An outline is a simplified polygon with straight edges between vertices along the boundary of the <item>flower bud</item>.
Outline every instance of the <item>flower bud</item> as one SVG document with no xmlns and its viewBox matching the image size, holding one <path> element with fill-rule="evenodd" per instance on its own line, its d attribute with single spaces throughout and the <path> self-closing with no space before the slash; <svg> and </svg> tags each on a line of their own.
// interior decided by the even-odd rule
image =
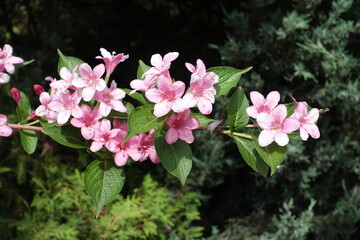
<svg viewBox="0 0 360 240">
<path fill-rule="evenodd" d="M 20 91 L 16 88 L 12 88 L 10 91 L 12 97 L 17 104 L 20 104 L 21 98 Z"/>
<path fill-rule="evenodd" d="M 34 120 L 38 119 L 38 117 L 34 111 L 32 113 L 31 111 L 30 118 L 30 119 Z"/>
<path fill-rule="evenodd" d="M 40 85 L 36 84 L 33 86 L 33 88 L 36 94 L 40 96 L 41 93 L 44 92 L 44 88 Z"/>
</svg>

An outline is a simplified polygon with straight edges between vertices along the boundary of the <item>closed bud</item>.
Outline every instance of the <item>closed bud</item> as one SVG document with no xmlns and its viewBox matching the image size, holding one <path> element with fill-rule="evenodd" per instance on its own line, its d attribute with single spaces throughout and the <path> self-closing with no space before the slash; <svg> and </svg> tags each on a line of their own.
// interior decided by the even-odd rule
<svg viewBox="0 0 360 240">
<path fill-rule="evenodd" d="M 21 98 L 20 91 L 16 88 L 12 88 L 10 91 L 12 97 L 17 104 L 20 104 Z"/>
<path fill-rule="evenodd" d="M 30 117 L 30 119 L 34 120 L 38 119 L 38 117 L 35 112 L 31 112 Z"/>
<path fill-rule="evenodd" d="M 44 92 L 44 88 L 40 85 L 36 84 L 33 86 L 33 88 L 36 94 L 40 96 L 41 93 Z"/>
</svg>

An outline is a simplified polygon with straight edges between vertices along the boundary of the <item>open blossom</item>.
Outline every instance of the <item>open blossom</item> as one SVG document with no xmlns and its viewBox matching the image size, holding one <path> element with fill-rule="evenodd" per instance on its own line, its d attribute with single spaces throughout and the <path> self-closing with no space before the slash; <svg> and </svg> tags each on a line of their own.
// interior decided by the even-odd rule
<svg viewBox="0 0 360 240">
<path fill-rule="evenodd" d="M 102 120 L 97 122 L 95 125 L 95 132 L 93 137 L 93 141 L 90 147 L 91 152 L 95 152 L 99 151 L 104 145 L 107 149 L 108 147 L 109 141 L 115 137 L 119 131 L 122 131 L 120 129 L 116 128 L 111 129 L 111 124 L 110 120 L 106 119 L 102 119 Z"/>
<path fill-rule="evenodd" d="M 49 104 L 48 102 L 48 107 L 53 111 L 57 112 L 57 123 L 61 125 L 66 123 L 70 117 L 71 115 L 77 118 L 81 118 L 83 113 L 81 109 L 78 105 L 79 104 L 81 99 L 78 94 L 78 92 L 74 92 L 72 95 L 69 91 L 64 93 L 60 94 L 58 99 L 54 100 L 52 100 Z"/>
<path fill-rule="evenodd" d="M 132 138 L 131 138 L 127 141 L 124 143 L 122 143 L 125 138 L 127 134 L 127 132 L 123 131 L 118 131 L 115 137 L 108 142 L 108 144 L 107 149 L 112 152 L 116 154 L 114 160 L 116 165 L 119 166 L 124 166 L 126 163 L 129 156 L 128 151 L 128 150 L 132 143 Z"/>
<path fill-rule="evenodd" d="M 14 73 L 15 69 L 14 64 L 19 64 L 24 62 L 23 59 L 20 58 L 15 56 L 12 56 L 13 52 L 13 48 L 9 45 L 7 44 L 6 43 L 2 49 L 0 47 L 0 59 L 4 65 L 4 67 L 9 74 L 10 74 Z"/>
<path fill-rule="evenodd" d="M 198 59 L 196 67 L 189 63 L 186 63 L 186 66 L 189 71 L 192 72 L 189 91 L 185 94 L 184 98 L 184 104 L 188 107 L 192 107 L 197 105 L 199 109 L 202 114 L 210 114 L 212 111 L 212 105 L 215 101 L 215 97 L 216 91 L 213 85 L 219 81 L 219 77 L 215 73 L 211 72 L 206 72 L 206 68 L 202 60 Z"/>
<path fill-rule="evenodd" d="M 97 56 L 96 59 L 101 59 L 104 61 L 106 70 L 106 75 L 109 76 L 111 75 L 115 68 L 119 63 L 124 61 L 129 58 L 129 55 L 124 55 L 126 54 L 122 53 L 115 55 L 114 51 L 112 54 L 105 49 L 104 48 L 100 48 L 100 51 L 102 56 Z"/>
<path fill-rule="evenodd" d="M 97 107 L 93 109 L 89 106 L 85 104 L 84 104 L 80 106 L 82 112 L 82 116 L 80 117 L 76 117 L 72 118 L 70 122 L 74 126 L 78 128 L 81 128 L 81 133 L 83 137 L 87 140 L 92 139 L 94 135 L 95 131 L 95 125 L 102 116 L 99 111 L 99 108 Z"/>
<path fill-rule="evenodd" d="M 257 117 L 257 122 L 259 126 L 263 129 L 259 136 L 259 145 L 263 147 L 267 146 L 274 141 L 280 146 L 284 146 L 288 144 L 289 139 L 287 134 L 299 129 L 300 125 L 299 121 L 295 119 L 291 118 L 286 118 L 287 114 L 287 110 L 285 105 L 281 104 L 269 113 L 263 113 L 265 112 L 260 113 Z"/>
<path fill-rule="evenodd" d="M 9 82 L 10 78 L 11 77 L 7 74 L 3 72 L 2 72 L 5 68 L 5 66 L 3 62 L 4 61 L 0 59 L 0 87 L 1 85 L 1 84 L 5 84 Z"/>
<path fill-rule="evenodd" d="M 81 74 L 81 78 L 74 79 L 73 81 L 73 85 L 77 88 L 83 89 L 82 90 L 82 98 L 86 101 L 90 101 L 94 96 L 96 91 L 101 91 L 105 89 L 106 85 L 105 81 L 101 78 L 105 71 L 105 67 L 104 64 L 100 64 L 96 66 L 92 70 L 91 67 L 86 63 L 84 63 L 79 66 L 79 70 Z"/>
<path fill-rule="evenodd" d="M 65 67 L 62 67 L 60 70 L 60 74 L 59 72 L 61 79 L 59 80 L 53 80 L 50 84 L 50 86 L 52 89 L 65 90 L 69 88 L 74 88 L 73 85 L 73 81 L 79 78 L 77 71 L 79 66 L 77 66 L 79 65 L 75 66 L 73 70 L 71 71 Z"/>
<path fill-rule="evenodd" d="M 53 99 L 52 98 L 53 94 L 51 97 L 48 92 L 42 92 L 40 95 L 39 99 L 41 104 L 35 111 L 35 114 L 40 117 L 45 115 L 49 123 L 51 123 L 55 122 L 57 117 L 57 113 L 54 111 L 50 109 L 49 104 Z"/>
<path fill-rule="evenodd" d="M 125 97 L 126 93 L 122 90 L 117 88 L 115 81 L 112 81 L 110 88 L 106 87 L 103 91 L 95 93 L 94 97 L 99 103 L 100 101 L 100 112 L 103 116 L 107 116 L 111 111 L 113 109 L 116 111 L 122 112 L 126 112 L 127 110 L 125 106 L 123 104 L 121 100 Z"/>
<path fill-rule="evenodd" d="M 152 88 L 145 92 L 145 96 L 146 96 L 148 100 L 155 103 L 154 110 L 154 115 L 158 117 L 165 116 L 171 109 L 175 112 L 182 112 L 185 108 L 185 107 L 181 98 L 185 90 L 185 84 L 181 81 L 172 82 L 172 79 L 165 77 L 159 77 L 157 84 L 158 88 Z"/>
<path fill-rule="evenodd" d="M 7 116 L 2 114 L 0 114 L 0 136 L 6 137 L 11 135 L 12 133 L 12 129 L 6 124 L 7 122 Z"/>
<path fill-rule="evenodd" d="M 290 117 L 298 120 L 300 124 L 300 126 L 299 130 L 301 139 L 305 141 L 308 139 L 309 135 L 314 139 L 318 139 L 320 136 L 320 132 L 318 126 L 315 124 L 319 117 L 319 110 L 316 108 L 312 108 L 308 113 L 308 104 L 305 102 L 296 102 L 294 98 L 294 101 L 296 105 L 294 111 L 294 112 Z"/>
<path fill-rule="evenodd" d="M 139 162 L 145 161 L 149 157 L 151 161 L 156 164 L 160 162 L 160 160 L 156 152 L 154 145 L 154 130 L 151 130 L 148 136 L 144 133 L 141 133 L 132 137 L 131 144 L 129 148 L 128 147 L 127 152 L 131 158 L 135 161 L 141 161 Z"/>
<path fill-rule="evenodd" d="M 280 96 L 279 92 L 275 91 L 270 92 L 265 99 L 263 95 L 257 91 L 253 91 L 250 93 L 250 97 L 252 104 L 253 102 L 253 106 L 248 107 L 246 110 L 248 115 L 253 118 L 257 118 L 260 113 L 270 113 L 278 104 L 280 100 Z"/>
<path fill-rule="evenodd" d="M 169 71 L 170 66 L 172 61 L 173 61 L 178 57 L 179 53 L 177 52 L 170 52 L 163 57 L 165 58 L 162 58 L 160 54 L 154 54 L 151 58 L 151 63 L 153 67 L 151 67 L 148 71 L 144 73 L 143 77 L 145 77 L 145 79 L 144 80 L 136 79 L 130 82 L 131 89 L 135 90 L 131 92 L 137 91 L 141 91 L 145 92 L 149 89 L 154 88 L 156 84 L 155 79 L 161 76 L 172 79 L 171 78 Z"/>
<path fill-rule="evenodd" d="M 171 115 L 166 121 L 167 125 L 170 127 L 168 130 L 165 135 L 165 139 L 168 144 L 172 144 L 176 142 L 178 138 L 179 138 L 190 144 L 194 141 L 194 137 L 191 131 L 198 128 L 200 124 L 199 120 L 195 117 L 190 117 L 190 113 L 191 113 L 190 109 L 185 109 L 183 112 L 176 114 Z"/>
</svg>

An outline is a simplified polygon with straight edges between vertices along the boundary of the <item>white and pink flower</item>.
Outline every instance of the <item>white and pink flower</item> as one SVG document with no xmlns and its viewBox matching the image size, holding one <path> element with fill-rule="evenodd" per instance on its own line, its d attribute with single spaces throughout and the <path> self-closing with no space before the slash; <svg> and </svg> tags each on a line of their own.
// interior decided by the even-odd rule
<svg viewBox="0 0 360 240">
<path fill-rule="evenodd" d="M 75 117 L 71 119 L 70 123 L 74 126 L 78 128 L 81 128 L 81 133 L 83 137 L 87 140 L 91 139 L 94 137 L 95 131 L 95 126 L 100 118 L 103 116 L 101 115 L 98 106 L 93 109 L 91 109 L 89 105 L 84 104 L 80 106 L 82 112 L 81 117 Z"/>
<path fill-rule="evenodd" d="M 12 128 L 10 128 L 7 124 L 7 120 L 8 120 L 6 115 L 0 114 L 0 136 L 7 137 L 11 135 L 12 133 Z"/>
<path fill-rule="evenodd" d="M 251 117 L 256 119 L 260 113 L 267 113 L 269 114 L 278 104 L 280 100 L 280 96 L 279 92 L 275 91 L 270 92 L 265 99 L 261 93 L 260 93 L 256 91 L 252 91 L 250 94 L 250 98 L 252 103 L 253 103 L 253 106 L 248 107 L 246 110 L 248 115 Z"/>
<path fill-rule="evenodd" d="M 96 59 L 101 59 L 104 61 L 106 70 L 106 75 L 109 76 L 110 76 L 116 67 L 119 63 L 124 61 L 129 58 L 129 55 L 124 55 L 126 54 L 122 53 L 115 55 L 115 52 L 112 53 L 112 54 L 105 49 L 104 48 L 100 48 L 100 51 L 102 56 L 97 56 Z"/>
<path fill-rule="evenodd" d="M 112 109 L 119 112 L 126 112 L 127 110 L 125 106 L 123 104 L 121 100 L 125 97 L 126 93 L 122 90 L 117 88 L 117 84 L 113 80 L 110 87 L 111 88 L 105 88 L 104 90 L 100 92 L 96 92 L 93 98 L 99 102 L 100 102 L 100 112 L 102 116 L 106 116 L 110 113 Z"/>
</svg>

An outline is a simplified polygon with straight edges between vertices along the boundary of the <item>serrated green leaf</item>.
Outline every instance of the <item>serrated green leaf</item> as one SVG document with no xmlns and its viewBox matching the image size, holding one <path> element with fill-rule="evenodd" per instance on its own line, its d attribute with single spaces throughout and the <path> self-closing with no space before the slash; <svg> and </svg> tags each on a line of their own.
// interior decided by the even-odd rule
<svg viewBox="0 0 360 240">
<path fill-rule="evenodd" d="M 221 67 L 214 67 L 207 70 L 207 72 L 212 72 L 216 73 L 219 77 L 219 82 L 214 85 L 215 89 L 216 89 L 216 93 L 215 97 L 217 98 L 222 95 L 226 94 L 229 90 L 237 85 L 240 79 L 241 75 L 247 72 L 253 68 L 251 67 L 244 69 L 237 69 L 229 67 L 219 66 Z"/>
<path fill-rule="evenodd" d="M 144 79 L 142 78 L 144 73 L 148 71 L 151 67 L 147 65 L 141 60 L 139 60 L 139 65 L 137 71 L 137 79 Z"/>
<path fill-rule="evenodd" d="M 132 98 L 136 100 L 142 104 L 147 104 L 147 100 L 145 98 L 141 93 L 137 92 L 135 92 L 130 95 L 129 94 L 132 90 L 133 89 L 122 88 L 122 90 Z"/>
<path fill-rule="evenodd" d="M 199 127 L 203 127 L 216 120 L 207 117 L 199 113 L 191 113 L 190 116 L 195 117 L 199 120 L 200 124 Z"/>
<path fill-rule="evenodd" d="M 96 206 L 96 217 L 98 217 L 100 213 L 103 206 L 112 201 L 120 192 L 124 184 L 125 180 L 125 175 L 123 170 L 115 165 L 112 161 L 95 160 L 91 163 L 90 163 L 86 169 L 84 176 L 85 188 L 87 192 L 90 196 L 94 202 Z"/>
<path fill-rule="evenodd" d="M 247 164 L 254 170 L 258 173 L 265 177 L 266 177 L 269 169 L 269 167 L 260 156 L 256 150 L 254 145 L 251 140 L 244 139 L 240 137 L 236 136 L 233 137 L 241 155 Z"/>
<path fill-rule="evenodd" d="M 75 128 L 74 127 L 69 125 L 65 126 L 56 126 L 46 127 L 50 125 L 49 124 L 41 122 L 40 121 L 41 125 L 45 128 L 42 131 L 43 133 L 51 138 L 57 142 L 65 146 L 77 149 L 81 149 L 85 148 L 85 140 L 82 136 L 79 129 Z"/>
<path fill-rule="evenodd" d="M 31 130 L 20 130 L 20 135 L 21 143 L 24 149 L 28 154 L 32 154 L 36 150 L 38 139 L 35 131 Z"/>
<path fill-rule="evenodd" d="M 228 122 L 230 129 L 231 132 L 236 132 L 240 131 L 247 125 L 249 121 L 249 117 L 246 111 L 246 110 L 249 106 L 249 103 L 245 95 L 245 94 L 240 87 L 234 92 L 234 93 L 230 99 L 228 106 Z"/>
<path fill-rule="evenodd" d="M 158 127 L 161 126 L 167 117 L 166 115 L 162 117 L 159 118 L 153 115 L 153 113 L 154 105 L 150 104 L 149 104 L 138 107 L 130 113 L 128 120 L 128 126 L 129 128 L 128 133 L 125 139 L 124 138 L 124 142 L 131 138 L 133 135 L 150 131 L 150 130 Z"/>
<path fill-rule="evenodd" d="M 59 60 L 58 65 L 58 72 L 60 75 L 60 70 L 62 67 L 66 67 L 66 68 L 71 71 L 75 68 L 74 67 L 80 64 L 84 63 L 84 61 L 78 58 L 70 56 L 66 56 L 58 49 Z"/>
<path fill-rule="evenodd" d="M 164 133 L 160 130 L 155 131 L 155 148 L 158 155 L 163 166 L 169 173 L 178 178 L 183 185 L 184 185 L 187 177 L 192 167 L 192 153 L 191 148 L 188 144 L 183 141 L 179 139 L 173 144 L 168 144 L 165 139 Z"/>
<path fill-rule="evenodd" d="M 273 175 L 276 171 L 278 166 L 282 163 L 285 158 L 286 154 L 287 146 L 280 146 L 276 143 L 274 142 L 269 145 L 265 147 L 261 147 L 259 144 L 258 140 L 258 136 L 254 135 L 253 136 L 253 142 L 255 147 L 257 151 L 261 157 L 267 164 L 270 167 L 271 171 L 271 175 Z"/>
</svg>

